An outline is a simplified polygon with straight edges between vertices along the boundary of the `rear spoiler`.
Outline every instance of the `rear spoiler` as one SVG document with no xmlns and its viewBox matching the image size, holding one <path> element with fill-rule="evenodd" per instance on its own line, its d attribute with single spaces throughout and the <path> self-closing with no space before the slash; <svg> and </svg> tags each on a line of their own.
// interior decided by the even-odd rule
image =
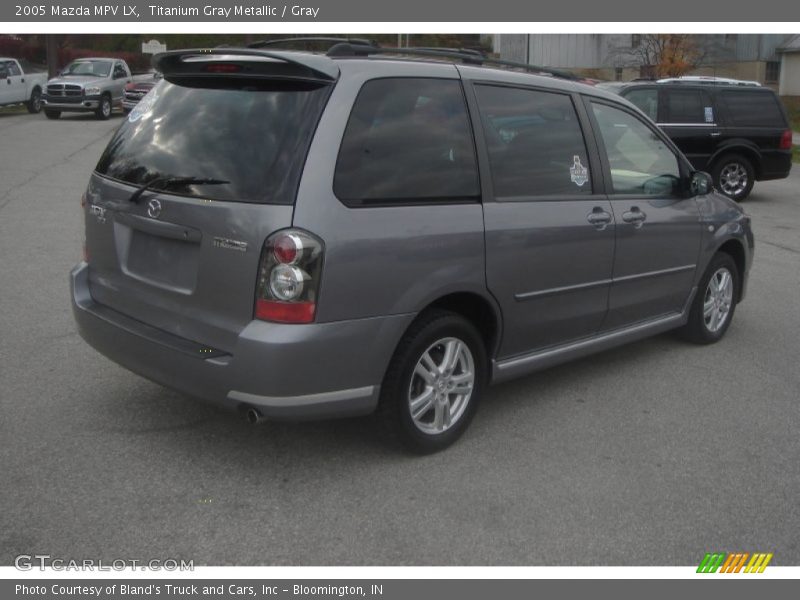
<svg viewBox="0 0 800 600">
<path fill-rule="evenodd" d="M 293 52 L 269 51 L 253 49 L 217 47 L 212 49 L 194 49 L 171 51 L 157 54 L 152 57 L 152 65 L 156 70 L 161 72 L 168 81 L 178 80 L 186 78 L 219 77 L 252 78 L 292 80 L 328 84 L 336 81 L 339 76 L 339 69 L 331 59 L 324 56 Z"/>
</svg>

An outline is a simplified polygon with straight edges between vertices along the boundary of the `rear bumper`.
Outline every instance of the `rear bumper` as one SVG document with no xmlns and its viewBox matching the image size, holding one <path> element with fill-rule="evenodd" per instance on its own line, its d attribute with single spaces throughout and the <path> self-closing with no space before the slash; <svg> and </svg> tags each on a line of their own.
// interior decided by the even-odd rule
<svg viewBox="0 0 800 600">
<path fill-rule="evenodd" d="M 155 382 L 188 395 L 233 409 L 258 408 L 266 418 L 294 420 L 351 416 L 367 414 L 376 408 L 382 378 L 395 347 L 414 315 L 403 315 L 304 325 L 286 325 L 253 321 L 242 330 L 232 353 L 224 353 L 151 327 L 94 302 L 89 291 L 87 264 L 81 262 L 71 273 L 72 306 L 79 333 L 97 351 L 126 368 Z"/>
<path fill-rule="evenodd" d="M 759 172 L 757 179 L 759 181 L 782 179 L 788 177 L 792 166 L 792 159 L 791 150 L 783 151 L 777 150 L 763 153 Z"/>
</svg>

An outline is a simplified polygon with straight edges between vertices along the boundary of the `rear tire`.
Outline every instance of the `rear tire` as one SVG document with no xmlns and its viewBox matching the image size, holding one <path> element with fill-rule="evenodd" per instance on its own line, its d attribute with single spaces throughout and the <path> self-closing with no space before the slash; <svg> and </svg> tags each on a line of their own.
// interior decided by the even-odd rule
<svg viewBox="0 0 800 600">
<path fill-rule="evenodd" d="M 486 352 L 480 334 L 470 322 L 455 313 L 439 310 L 433 310 L 422 315 L 414 322 L 398 345 L 383 381 L 379 409 L 387 428 L 408 450 L 420 454 L 427 454 L 441 450 L 451 445 L 462 435 L 475 415 L 486 380 Z"/>
<path fill-rule="evenodd" d="M 725 334 L 733 318 L 738 299 L 739 281 L 740 275 L 733 259 L 727 253 L 717 253 L 713 257 L 700 281 L 696 295 L 692 303 L 688 321 L 680 331 L 681 336 L 692 343 L 701 344 L 710 344 L 719 341 Z"/>
<path fill-rule="evenodd" d="M 61 115 L 61 111 L 55 110 L 51 110 L 45 109 L 44 112 L 45 112 L 45 116 L 49 119 L 59 119 Z"/>
<path fill-rule="evenodd" d="M 95 112 L 96 118 L 100 120 L 108 120 L 112 113 L 112 106 L 110 97 L 106 95 L 101 97 L 100 104 Z"/>
<path fill-rule="evenodd" d="M 42 109 L 41 91 L 37 88 L 32 91 L 31 96 L 29 100 L 26 104 L 26 107 L 29 113 L 34 114 L 38 114 Z"/>
<path fill-rule="evenodd" d="M 749 196 L 755 181 L 755 172 L 750 160 L 738 154 L 729 154 L 720 158 L 714 165 L 712 173 L 715 188 L 722 193 L 735 201 L 741 201 Z"/>
</svg>

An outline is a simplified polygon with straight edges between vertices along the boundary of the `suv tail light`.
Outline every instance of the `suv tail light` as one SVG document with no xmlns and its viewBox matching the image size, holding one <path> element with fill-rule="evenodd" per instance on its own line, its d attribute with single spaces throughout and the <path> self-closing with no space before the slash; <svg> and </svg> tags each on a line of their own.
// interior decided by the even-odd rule
<svg viewBox="0 0 800 600">
<path fill-rule="evenodd" d="M 254 311 L 255 318 L 267 321 L 287 323 L 309 323 L 314 321 L 319 289 L 324 250 L 322 241 L 310 233 L 296 229 L 287 229 L 272 234 L 265 242 L 260 261 Z"/>
<path fill-rule="evenodd" d="M 786 150 L 790 150 L 792 146 L 792 132 L 789 128 L 783 132 L 781 138 L 779 148 Z"/>
</svg>

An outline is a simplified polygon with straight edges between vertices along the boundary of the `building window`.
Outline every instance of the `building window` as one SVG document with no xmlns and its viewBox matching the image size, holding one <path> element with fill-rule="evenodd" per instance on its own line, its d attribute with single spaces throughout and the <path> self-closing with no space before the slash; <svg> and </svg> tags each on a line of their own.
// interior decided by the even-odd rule
<svg viewBox="0 0 800 600">
<path fill-rule="evenodd" d="M 616 67 L 615 70 L 615 81 L 622 81 L 623 72 L 623 68 L 621 67 Z"/>
<path fill-rule="evenodd" d="M 781 63 L 778 61 L 768 61 L 766 64 L 766 69 L 765 82 L 772 83 L 778 83 L 780 76 L 780 71 Z"/>
<path fill-rule="evenodd" d="M 638 48 L 641 44 L 641 34 L 632 34 L 631 37 L 631 47 L 634 48 Z"/>
</svg>

